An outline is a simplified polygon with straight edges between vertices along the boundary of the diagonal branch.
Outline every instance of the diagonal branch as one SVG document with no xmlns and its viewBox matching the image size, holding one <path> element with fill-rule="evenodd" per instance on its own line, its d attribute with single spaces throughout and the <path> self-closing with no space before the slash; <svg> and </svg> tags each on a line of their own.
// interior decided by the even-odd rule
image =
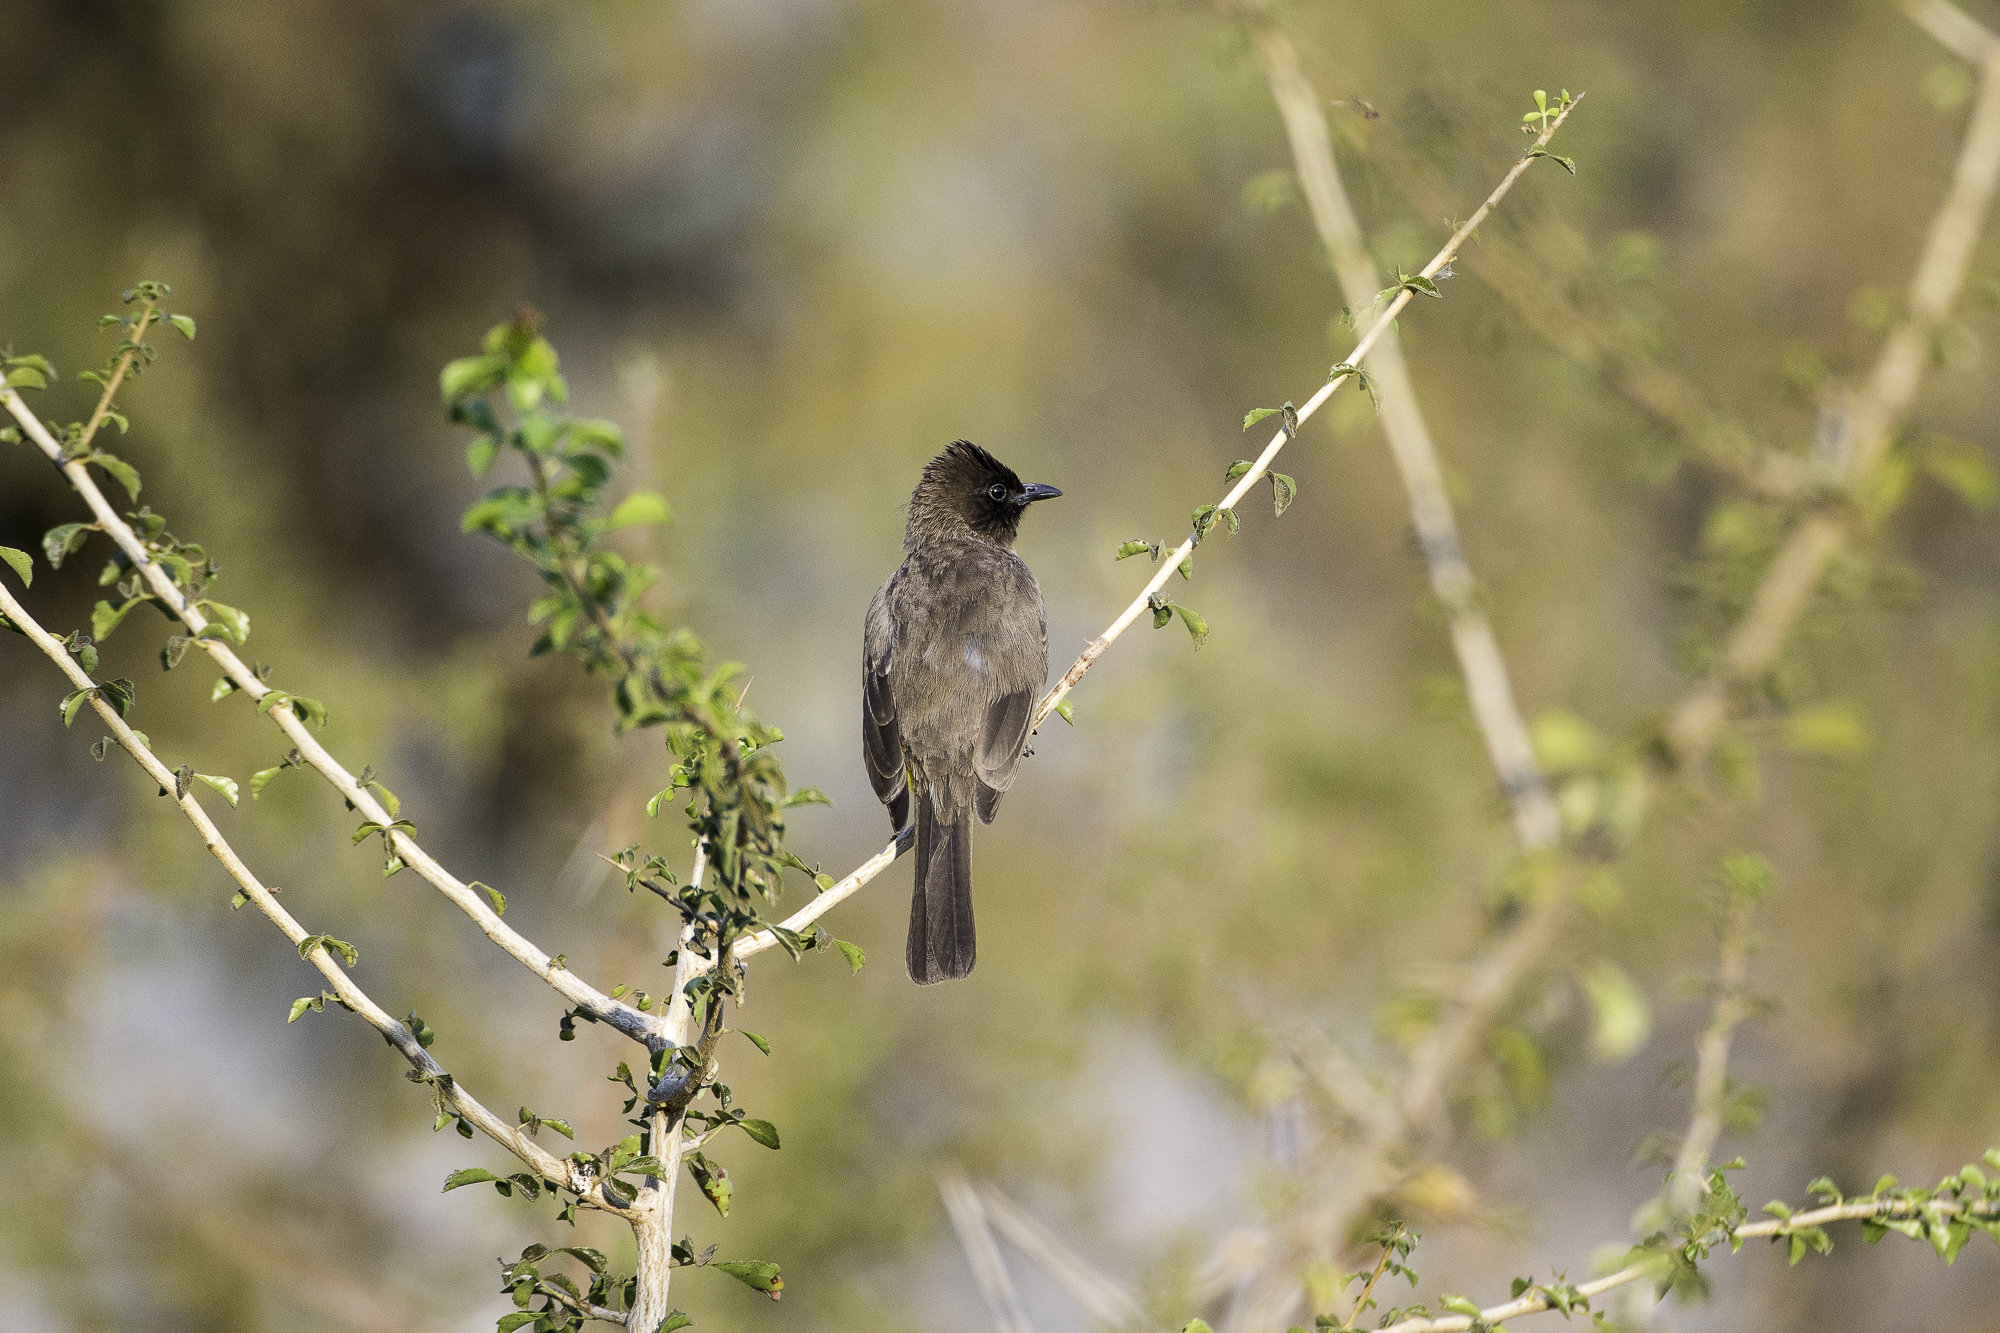
<svg viewBox="0 0 2000 1333">
<path fill-rule="evenodd" d="M 2000 39 L 1943 0 L 1906 0 L 1905 12 L 1952 50 L 1975 61 L 1980 70 L 1979 89 L 1945 198 L 1932 220 L 1908 293 L 1906 317 L 1889 335 L 1865 384 L 1848 398 L 1829 400 L 1819 434 L 1834 445 L 1836 480 L 1851 492 L 1868 479 L 1893 442 L 1893 430 L 1912 404 L 1929 361 L 1934 336 L 1956 302 L 2000 179 Z M 1830 560 L 1856 536 L 1857 515 L 1828 507 L 1808 513 L 1791 532 L 1754 591 L 1748 611 L 1726 641 L 1720 665 L 1673 706 L 1662 734 L 1670 755 L 1683 766 L 1703 759 L 1728 722 L 1730 694 L 1772 668 L 1792 626 L 1806 609 Z"/>
<path fill-rule="evenodd" d="M 165 608 L 182 622 L 236 688 L 250 696 L 298 749 L 303 758 L 367 819 L 388 827 L 395 819 L 320 743 L 282 697 L 266 707 L 262 701 L 275 693 L 219 638 L 198 636 L 211 623 L 151 555 L 132 529 L 116 512 L 81 461 L 63 459 L 62 447 L 15 390 L 0 391 L 0 402 L 57 466 Z M 579 1009 L 639 1041 L 655 1047 L 662 1041 L 663 1021 L 601 993 L 505 923 L 480 892 L 451 875 L 402 828 L 384 834 L 398 857 L 475 921 L 486 936 Z"/>
<path fill-rule="evenodd" d="M 421 1045 L 414 1034 L 362 991 L 324 945 L 316 944 L 302 955 L 323 977 L 344 1006 L 357 1013 L 395 1047 L 438 1098 L 440 1106 L 463 1118 L 552 1184 L 577 1193 L 593 1206 L 624 1216 L 628 1210 L 606 1199 L 596 1178 L 581 1175 L 479 1103 Z M 277 900 L 233 850 L 191 792 L 178 795 L 177 805 L 248 899 L 296 946 L 315 938 Z M 4 586 L 0 586 L 0 612 L 58 666 L 78 690 L 97 685 L 57 640 L 40 626 Z M 112 706 L 96 694 L 88 701 L 118 742 L 165 792 L 173 792 L 178 780 Z"/>
<path fill-rule="evenodd" d="M 1746 988 L 1752 902 L 1747 894 L 1731 891 L 1722 923 L 1721 955 L 1711 1019 L 1699 1042 L 1693 1096 L 1693 1118 L 1674 1164 L 1673 1200 L 1684 1210 L 1693 1208 L 1703 1187 L 1704 1170 L 1724 1127 L 1727 1109 L 1727 1067 L 1734 1031 L 1752 1012 Z"/>
<path fill-rule="evenodd" d="M 1140 1305 L 1121 1285 L 1098 1271 L 1068 1248 L 1051 1230 L 989 1182 L 974 1186 L 988 1222 L 1023 1254 L 1103 1324 L 1126 1333 L 1153 1333 L 1156 1327 Z"/>
<path fill-rule="evenodd" d="M 980 1196 L 962 1174 L 951 1172 L 938 1176 L 939 1189 L 982 1296 L 991 1313 L 998 1333 L 1033 1333 L 991 1231 Z"/>
<path fill-rule="evenodd" d="M 1330 378 L 1269 441 L 1252 466 L 1215 506 L 1219 509 L 1233 509 L 1255 484 L 1265 479 L 1267 469 L 1295 432 L 1297 425 L 1312 416 L 1338 389 L 1357 373 L 1355 369 L 1390 336 L 1395 318 L 1413 298 L 1414 288 L 1406 286 L 1398 289 L 1381 314 L 1348 355 L 1346 370 Z M 1157 571 L 1133 601 L 1085 651 L 1038 704 L 1031 721 L 1031 729 L 1039 726 L 1109 647 L 1148 608 L 1152 597 L 1162 588 L 1199 541 L 1199 534 L 1192 534 L 1160 561 Z M 1554 115 L 1526 155 L 1516 162 L 1486 199 L 1421 270 L 1418 275 L 1429 281 L 1453 261 L 1462 247 L 1532 163 L 1566 119 L 1573 105 Z"/>
<path fill-rule="evenodd" d="M 1453 645 L 1466 680 L 1474 717 L 1513 812 L 1516 833 L 1524 850 L 1534 853 L 1557 845 L 1561 825 L 1535 754 L 1489 619 L 1477 601 L 1475 578 L 1466 560 L 1434 444 L 1418 404 L 1398 340 L 1387 314 L 1374 327 L 1384 330 L 1369 366 L 1380 389 L 1381 420 L 1408 497 L 1414 526 L 1436 596 L 1446 609 Z M 1371 307 L 1379 278 L 1340 179 L 1320 101 L 1306 77 L 1291 40 L 1276 24 L 1261 20 L 1252 25 L 1252 40 L 1280 110 L 1310 215 L 1333 260 L 1345 301 L 1356 312 Z"/>
</svg>

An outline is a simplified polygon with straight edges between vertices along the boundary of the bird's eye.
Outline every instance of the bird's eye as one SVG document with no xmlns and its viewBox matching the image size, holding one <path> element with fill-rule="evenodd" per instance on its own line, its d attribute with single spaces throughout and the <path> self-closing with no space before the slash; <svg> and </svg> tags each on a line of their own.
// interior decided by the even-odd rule
<svg viewBox="0 0 2000 1333">
<path fill-rule="evenodd" d="M 1007 495 L 1007 489 L 1004 484 L 994 483 L 987 491 L 989 498 L 997 502 L 1005 499 Z"/>
</svg>

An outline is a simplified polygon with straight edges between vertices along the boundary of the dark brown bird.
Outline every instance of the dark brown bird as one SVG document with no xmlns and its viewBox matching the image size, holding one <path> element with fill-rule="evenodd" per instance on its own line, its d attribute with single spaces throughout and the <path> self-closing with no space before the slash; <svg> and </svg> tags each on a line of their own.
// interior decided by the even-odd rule
<svg viewBox="0 0 2000 1333">
<path fill-rule="evenodd" d="M 1032 502 L 1061 495 L 1053 486 L 1021 483 L 1015 473 L 980 447 L 958 440 L 926 466 L 910 502 L 902 565 L 875 595 L 867 615 L 864 640 L 864 753 L 871 780 L 899 832 L 909 823 L 911 793 L 916 795 L 916 863 L 906 962 L 911 979 L 926 985 L 971 973 L 976 953 L 970 874 L 971 815 L 989 825 L 1015 777 L 1048 661 L 1045 615 L 1039 586 L 1012 547 L 1021 515 Z"/>
</svg>

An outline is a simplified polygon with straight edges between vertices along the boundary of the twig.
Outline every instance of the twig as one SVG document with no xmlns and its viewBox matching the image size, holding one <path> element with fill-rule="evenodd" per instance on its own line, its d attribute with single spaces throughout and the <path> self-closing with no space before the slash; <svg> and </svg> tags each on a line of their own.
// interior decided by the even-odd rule
<svg viewBox="0 0 2000 1333">
<path fill-rule="evenodd" d="M 1139 1303 L 1119 1284 L 1095 1269 L 1069 1249 L 1056 1234 L 990 1183 L 981 1183 L 974 1187 L 991 1226 L 1095 1317 L 1112 1328 L 1133 1333 L 1155 1333 L 1156 1325 L 1148 1318 Z"/>
<path fill-rule="evenodd" d="M 1943 0 L 1910 0 L 1905 11 L 1948 47 L 1980 64 L 1979 90 L 1946 196 L 1934 216 L 1907 296 L 1908 315 L 1889 335 L 1865 384 L 1853 398 L 1829 402 L 1831 435 L 1843 441 L 1845 456 L 1836 479 L 1850 488 L 1867 479 L 1892 442 L 1892 427 L 1909 409 L 1921 381 L 1936 328 L 1946 319 L 1963 286 L 1970 257 L 1990 210 L 2000 166 L 2000 39 Z M 1730 692 L 1770 669 L 1792 627 L 1807 606 L 1830 559 L 1853 538 L 1856 520 L 1851 514 L 1822 509 L 1806 515 L 1783 544 L 1753 594 L 1749 610 L 1729 636 L 1719 666 L 1674 706 L 1662 732 L 1669 753 L 1684 766 L 1706 755 L 1727 722 Z"/>
<path fill-rule="evenodd" d="M 1195 547 L 1198 537 L 1193 533 L 1169 554 L 1162 557 L 1156 572 L 1134 600 L 1083 653 L 1039 703 L 1031 719 L 1031 729 L 1039 726 L 1109 647 L 1147 609 L 1152 598 Z M 1429 280 L 1455 259 L 1460 249 L 1535 159 L 1525 154 L 1509 171 L 1477 210 L 1460 226 L 1418 275 Z M 1296 430 L 1289 421 L 1271 438 L 1250 469 L 1218 503 L 1218 509 L 1233 509 L 1255 484 L 1264 479 L 1268 468 Z M 1358 367 L 1390 332 L 1395 318 L 1413 297 L 1413 290 L 1407 286 L 1398 290 L 1378 318 L 1348 355 L 1347 365 Z M 1312 416 L 1354 373 L 1351 369 L 1329 379 L 1307 402 L 1296 409 L 1295 420 L 1300 424 Z M 1552 117 L 1549 126 L 1538 136 L 1529 152 L 1545 147 L 1573 108 L 1573 104 Z"/>
<path fill-rule="evenodd" d="M 626 1217 L 628 1210 L 607 1200 L 596 1180 L 578 1175 L 568 1163 L 546 1152 L 516 1127 L 506 1123 L 465 1092 L 457 1080 L 430 1056 L 410 1030 L 380 1007 L 357 986 L 324 945 L 316 945 L 302 956 L 324 977 L 341 1003 L 367 1021 L 409 1062 L 445 1108 L 464 1119 L 557 1187 L 574 1191 L 594 1206 Z M 296 946 L 312 937 L 236 854 L 190 791 L 179 794 L 175 803 L 194 826 L 207 847 L 250 901 Z M 97 685 L 57 640 L 40 626 L 4 586 L 0 586 L 0 611 L 57 665 L 78 690 Z M 165 792 L 174 792 L 178 780 L 108 702 L 94 693 L 88 701 L 117 741 Z"/>
<path fill-rule="evenodd" d="M 59 468 L 164 606 L 178 617 L 237 689 L 249 695 L 298 748 L 307 763 L 323 775 L 366 819 L 388 827 L 395 819 L 317 740 L 289 706 L 262 707 L 263 698 L 274 693 L 221 639 L 197 637 L 210 622 L 151 556 L 131 528 L 114 510 L 80 460 L 63 461 L 61 446 L 13 388 L 0 392 L 0 402 Z M 579 1009 L 636 1040 L 656 1046 L 662 1039 L 663 1021 L 597 991 L 504 922 L 481 893 L 448 873 L 406 830 L 394 829 L 385 834 L 397 856 L 474 920 L 486 936 Z"/>
<path fill-rule="evenodd" d="M 1935 1212 L 1954 1217 L 1963 1215 L 1990 1218 L 2000 1215 L 2000 1203 L 1982 1203 L 1969 1206 L 1952 1200 L 1911 1201 L 1887 1200 L 1843 1203 L 1794 1214 L 1784 1219 L 1774 1219 L 1709 1233 L 1715 1239 L 1781 1238 L 1826 1223 L 1874 1218 L 1906 1218 Z M 1640 1280 L 1659 1277 L 1661 1263 L 1649 1260 L 1631 1264 L 1595 1281 L 1577 1285 L 1577 1291 L 1587 1299 Z M 1516 1299 L 1480 1311 L 1477 1320 L 1486 1327 L 1506 1320 L 1556 1309 L 1539 1291 L 1531 1291 Z M 1464 1333 L 1474 1327 L 1474 1316 L 1455 1315 L 1438 1318 L 1417 1318 L 1386 1325 L 1379 1333 Z"/>
<path fill-rule="evenodd" d="M 1542 258 L 1531 258 L 1527 246 L 1504 235 L 1485 233 L 1477 250 L 1468 255 L 1465 268 L 1509 303 L 1527 326 L 1572 359 L 1603 374 L 1608 382 L 1662 426 L 1684 437 L 1697 460 L 1757 494 L 1777 499 L 1799 499 L 1816 484 L 1806 459 L 1757 444 L 1748 429 L 1719 410 L 1679 372 L 1660 364 L 1610 303 L 1589 269 L 1589 248 L 1560 214 L 1545 212 L 1520 229 Z M 1457 206 L 1450 188 L 1438 168 L 1406 148 L 1383 142 L 1380 128 L 1364 137 L 1346 120 L 1349 140 L 1365 151 L 1421 214 L 1442 215 Z M 1550 264 L 1563 264 L 1564 270 L 1551 279 Z"/>
<path fill-rule="evenodd" d="M 1750 1014 L 1750 1002 L 1745 990 L 1750 942 L 1751 901 L 1745 894 L 1731 891 L 1722 927 L 1721 958 L 1712 1017 L 1699 1042 L 1693 1096 L 1693 1118 L 1674 1165 L 1673 1201 L 1683 1210 L 1692 1209 L 1703 1189 L 1704 1170 L 1723 1129 L 1726 1109 L 1727 1066 L 1734 1029 Z"/>
<path fill-rule="evenodd" d="M 1433 441 L 1421 411 L 1397 339 L 1387 314 L 1374 327 L 1384 329 L 1370 365 L 1380 390 L 1382 422 L 1409 499 L 1412 518 L 1434 592 L 1447 611 L 1451 637 L 1465 679 L 1474 716 L 1513 813 L 1516 831 L 1524 851 L 1535 852 L 1557 845 L 1561 824 L 1536 757 L 1488 617 L 1477 603 L 1475 579 L 1465 557 Z M 1348 307 L 1360 312 L 1372 304 L 1379 279 L 1339 176 L 1321 103 L 1302 70 L 1295 47 L 1282 30 L 1266 19 L 1252 23 L 1252 39 L 1282 116 L 1308 209 L 1321 239 L 1332 256 Z M 1554 123 L 1536 142 L 1543 147 L 1556 127 Z"/>
<path fill-rule="evenodd" d="M 939 1174 L 938 1185 L 947 1211 L 975 1277 L 979 1290 L 993 1317 L 998 1333 L 1033 1333 L 993 1237 L 980 1198 L 962 1174 L 949 1172 Z"/>
</svg>

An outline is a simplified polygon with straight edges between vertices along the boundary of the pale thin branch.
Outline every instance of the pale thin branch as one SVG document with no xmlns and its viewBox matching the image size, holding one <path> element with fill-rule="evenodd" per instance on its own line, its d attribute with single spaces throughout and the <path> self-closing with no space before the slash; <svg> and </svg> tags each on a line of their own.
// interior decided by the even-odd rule
<svg viewBox="0 0 2000 1333">
<path fill-rule="evenodd" d="M 1837 479 L 1850 489 L 1866 479 L 1893 442 L 1893 428 L 1911 406 L 1931 355 L 1932 338 L 1958 299 L 2000 175 L 2000 39 L 1942 0 L 1914 0 L 1905 11 L 1961 55 L 1975 50 L 1980 66 L 1979 89 L 1945 198 L 1933 218 L 1908 292 L 1906 317 L 1888 336 L 1864 385 L 1848 399 L 1829 401 L 1831 436 L 1839 441 L 1844 454 Z M 1715 742 L 1728 720 L 1730 692 L 1766 672 L 1775 662 L 1790 629 L 1809 604 L 1827 564 L 1855 535 L 1852 514 L 1820 509 L 1805 516 L 1791 532 L 1752 595 L 1750 608 L 1726 641 L 1720 665 L 1673 706 L 1662 733 L 1669 750 L 1683 765 L 1701 759 Z"/>
<path fill-rule="evenodd" d="M 1680 373 L 1659 363 L 1586 270 L 1590 249 L 1561 215 L 1545 211 L 1522 229 L 1540 258 L 1512 238 L 1488 232 L 1467 256 L 1465 268 L 1508 302 L 1528 327 L 1572 359 L 1603 374 L 1608 382 L 1660 425 L 1682 436 L 1698 460 L 1758 495 L 1792 500 L 1807 494 L 1816 483 L 1805 458 L 1760 445 L 1742 424 L 1725 415 Z M 1443 216 L 1457 204 L 1440 170 L 1403 147 L 1383 142 L 1379 127 L 1365 139 L 1366 152 L 1422 214 Z M 1350 127 L 1349 139 L 1363 147 L 1362 135 Z"/>
<path fill-rule="evenodd" d="M 634 1039 L 653 1045 L 661 1040 L 662 1020 L 600 993 L 504 922 L 480 891 L 453 877 L 403 829 L 385 834 L 398 857 L 475 921 L 486 936 L 576 1007 Z M 82 462 L 63 459 L 63 448 L 13 388 L 0 392 L 0 402 L 60 470 L 163 605 L 196 636 L 210 623 L 146 550 L 129 525 L 116 512 Z M 274 692 L 219 638 L 196 638 L 194 642 L 211 656 L 229 680 L 286 734 L 309 765 L 324 776 L 366 819 L 387 826 L 395 819 L 319 742 L 289 706 L 263 707 L 263 699 Z"/>
<path fill-rule="evenodd" d="M 549 1154 L 518 1128 L 505 1122 L 472 1097 L 420 1044 L 414 1034 L 362 991 L 324 945 L 316 945 L 303 956 L 325 979 L 341 1003 L 367 1021 L 420 1073 L 444 1106 L 478 1129 L 552 1184 L 578 1193 L 594 1206 L 624 1216 L 629 1211 L 607 1200 L 596 1182 L 578 1175 L 570 1164 Z M 313 936 L 299 924 L 239 857 L 190 791 L 177 796 L 176 804 L 249 901 L 297 947 Z M 19 628 L 63 673 L 78 690 L 97 685 L 58 641 L 38 624 L 4 585 L 0 585 L 0 613 Z M 88 702 L 118 742 L 163 790 L 172 794 L 177 784 L 176 776 L 133 731 L 115 709 L 100 696 L 92 695 Z"/>
<path fill-rule="evenodd" d="M 899 857 L 908 846 L 909 836 L 899 835 L 872 857 L 841 880 L 815 897 L 813 901 L 781 922 L 781 928 L 794 933 L 801 932 L 825 913 L 852 896 Z M 731 952 L 740 961 L 778 945 L 780 939 L 769 929 L 757 932 L 738 942 Z M 705 960 L 696 960 L 706 967 Z"/>
<path fill-rule="evenodd" d="M 949 1216 L 974 1275 L 981 1295 L 992 1315 L 998 1333 L 1033 1333 L 991 1231 L 980 1197 L 963 1175 L 954 1171 L 939 1174 L 938 1185 Z"/>
<path fill-rule="evenodd" d="M 1162 558 L 1153 577 L 1103 634 L 1091 642 L 1055 686 L 1039 701 L 1030 728 L 1038 727 L 1110 646 L 1149 606 L 1151 600 L 1194 549 L 1200 538 L 1193 533 Z M 1484 201 L 1420 271 L 1421 278 L 1432 279 L 1455 258 L 1462 247 L 1536 158 L 1524 153 Z M 1252 488 L 1266 477 L 1267 470 L 1294 432 L 1289 424 L 1276 432 L 1249 469 L 1215 506 L 1219 509 L 1233 509 Z M 1397 289 L 1380 316 L 1349 353 L 1346 364 L 1358 368 L 1391 331 L 1395 318 L 1414 297 L 1411 287 Z M 1298 423 L 1308 420 L 1355 372 L 1346 371 L 1330 379 L 1294 413 Z M 1565 107 L 1536 139 L 1529 153 L 1545 147 L 1574 107 Z"/>
<path fill-rule="evenodd" d="M 1804 1230 L 1833 1222 L 1883 1218 L 1908 1218 L 1934 1211 L 1947 1216 L 1974 1215 L 1988 1219 L 2000 1214 L 2000 1204 L 1984 1203 L 1968 1206 L 1953 1200 L 1911 1201 L 1891 1200 L 1850 1202 L 1797 1213 L 1785 1219 L 1775 1219 L 1743 1225 L 1727 1234 L 1739 1239 L 1779 1239 Z M 1618 1287 L 1660 1275 L 1660 1264 L 1655 1261 L 1643 1261 L 1626 1266 L 1606 1276 L 1576 1287 L 1583 1296 L 1593 1298 Z M 1496 1325 L 1505 1320 L 1545 1312 L 1554 1308 L 1539 1292 L 1531 1291 L 1518 1298 L 1480 1311 L 1478 1319 L 1483 1325 Z M 1408 1319 L 1384 1326 L 1380 1333 L 1465 1333 L 1474 1326 L 1473 1316 L 1454 1315 L 1445 1317 Z M 1724 1240 L 1724 1232 L 1710 1233 L 1717 1242 Z"/>
<path fill-rule="evenodd" d="M 1052 1231 L 989 1182 L 974 1186 L 990 1225 L 1090 1313 L 1109 1327 L 1131 1333 L 1155 1333 L 1156 1328 L 1136 1299 L 1119 1284 L 1093 1267 L 1071 1250 Z"/>
<path fill-rule="evenodd" d="M 1434 444 L 1418 403 L 1397 338 L 1387 314 L 1374 326 L 1384 331 L 1369 364 L 1380 390 L 1382 423 L 1409 500 L 1413 523 L 1435 593 L 1447 612 L 1451 638 L 1465 678 L 1474 717 L 1513 813 L 1517 835 L 1524 850 L 1535 853 L 1558 844 L 1561 823 L 1537 759 L 1489 619 L 1477 601 L 1475 578 L 1466 558 Z M 1264 21 L 1252 25 L 1253 42 L 1281 114 L 1310 215 L 1332 258 L 1346 303 L 1356 312 L 1371 308 L 1380 280 L 1338 173 L 1324 113 L 1288 36 L 1272 22 Z"/>
<path fill-rule="evenodd" d="M 1752 905 L 1747 895 L 1731 892 L 1722 926 L 1721 958 L 1711 1019 L 1699 1042 L 1693 1096 L 1693 1118 L 1674 1165 L 1673 1200 L 1684 1209 L 1692 1209 L 1703 1187 L 1703 1173 L 1724 1127 L 1727 1107 L 1727 1066 L 1734 1030 L 1751 1012 L 1746 987 Z"/>
<path fill-rule="evenodd" d="M 1452 1010 L 1411 1056 L 1394 1089 L 1356 1104 L 1363 1136 L 1320 1205 L 1300 1214 L 1262 1258 L 1260 1277 L 1241 1295 L 1229 1324 L 1251 1330 L 1281 1322 L 1299 1301 L 1297 1273 L 1305 1259 L 1340 1247 L 1356 1216 L 1401 1179 L 1414 1152 L 1433 1135 L 1443 1118 L 1449 1078 L 1464 1063 L 1520 983 L 1554 942 L 1567 912 L 1572 875 L 1553 875 L 1514 927 L 1476 965 L 1458 989 Z M 1371 362 L 1382 396 L 1384 426 L 1410 502 L 1413 520 L 1436 594 L 1447 609 L 1453 640 L 1482 737 L 1509 799 L 1520 844 L 1527 853 L 1545 852 L 1559 845 L 1560 825 L 1488 619 L 1479 606 L 1434 448 L 1386 312 L 1367 332 L 1382 335 Z M 1252 38 L 1281 114 L 1305 197 L 1317 231 L 1331 254 L 1349 307 L 1363 310 L 1372 303 L 1376 274 L 1338 173 L 1324 116 L 1290 39 L 1259 10 L 1252 17 Z M 1331 1093 L 1344 1101 L 1356 1081 L 1319 1060 L 1318 1074 Z M 1543 148 L 1559 119 L 1535 143 Z M 1513 175 L 1534 159 L 1524 156 Z"/>
</svg>

